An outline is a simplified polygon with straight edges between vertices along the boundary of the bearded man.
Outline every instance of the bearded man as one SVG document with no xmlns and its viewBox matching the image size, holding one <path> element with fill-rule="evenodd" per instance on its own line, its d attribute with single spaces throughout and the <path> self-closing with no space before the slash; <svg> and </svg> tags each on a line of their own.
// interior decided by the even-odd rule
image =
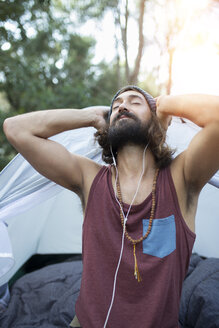
<svg viewBox="0 0 219 328">
<path fill-rule="evenodd" d="M 64 187 L 73 191 L 80 197 L 84 212 L 83 237 L 83 270 L 80 294 L 76 304 L 76 316 L 71 323 L 71 327 L 96 328 L 106 327 L 173 328 L 179 327 L 178 319 L 180 299 L 183 280 L 186 274 L 195 238 L 195 215 L 200 192 L 203 187 L 219 168 L 219 97 L 207 95 L 161 96 L 156 100 L 145 91 L 135 86 L 128 86 L 120 90 L 113 99 L 110 109 L 98 106 L 81 110 L 70 109 L 42 111 L 21 115 L 7 119 L 4 123 L 4 131 L 11 144 L 29 161 L 31 165 L 43 175 Z M 103 158 L 109 165 L 103 166 L 81 156 L 71 153 L 59 144 L 47 138 L 63 131 L 91 126 L 97 129 L 96 137 L 103 149 Z M 172 160 L 172 152 L 165 143 L 165 136 L 172 115 L 186 118 L 203 128 L 193 139 L 188 148 Z"/>
</svg>

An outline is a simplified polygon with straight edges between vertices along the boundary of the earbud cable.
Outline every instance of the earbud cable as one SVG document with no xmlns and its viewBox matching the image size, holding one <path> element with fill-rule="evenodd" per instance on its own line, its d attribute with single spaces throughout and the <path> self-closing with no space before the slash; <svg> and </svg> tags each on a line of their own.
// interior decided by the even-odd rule
<svg viewBox="0 0 219 328">
<path fill-rule="evenodd" d="M 116 289 L 117 277 L 122 257 L 123 254 L 124 244 L 126 225 L 131 208 L 136 197 L 140 186 L 141 181 L 143 177 L 145 169 L 145 153 L 147 149 L 148 145 L 149 144 L 147 144 L 143 152 L 142 168 L 142 172 L 139 179 L 136 191 L 127 212 L 126 217 L 125 215 L 122 206 L 119 201 L 116 192 L 116 188 L 118 177 L 118 171 L 115 159 L 112 150 L 111 145 L 110 148 L 116 172 L 115 184 L 114 188 L 115 198 L 122 212 L 124 219 L 123 232 L 122 236 L 122 240 L 120 254 L 117 266 L 114 277 L 113 288 L 112 296 L 110 305 L 108 311 L 103 328 L 106 328 L 107 323 L 111 312 L 114 301 Z"/>
</svg>

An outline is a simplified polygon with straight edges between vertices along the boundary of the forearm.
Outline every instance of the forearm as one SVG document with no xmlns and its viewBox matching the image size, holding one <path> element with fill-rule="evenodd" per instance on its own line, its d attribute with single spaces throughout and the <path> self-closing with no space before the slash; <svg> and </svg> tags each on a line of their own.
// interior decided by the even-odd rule
<svg viewBox="0 0 219 328">
<path fill-rule="evenodd" d="M 91 126 L 95 126 L 97 118 L 95 107 L 83 109 L 82 110 L 72 109 L 62 109 L 39 111 L 16 116 L 6 119 L 4 123 L 4 131 L 7 137 L 12 144 L 16 143 L 16 140 L 33 136 L 44 138 L 48 138 L 54 135 L 68 130 Z"/>
<path fill-rule="evenodd" d="M 189 119 L 190 120 L 201 127 L 203 127 L 212 122 L 219 121 L 219 97 L 211 95 L 190 94 L 188 95 L 166 96 L 162 96 L 158 98 L 157 105 L 157 113 L 158 117 L 167 116 L 177 116 Z"/>
</svg>

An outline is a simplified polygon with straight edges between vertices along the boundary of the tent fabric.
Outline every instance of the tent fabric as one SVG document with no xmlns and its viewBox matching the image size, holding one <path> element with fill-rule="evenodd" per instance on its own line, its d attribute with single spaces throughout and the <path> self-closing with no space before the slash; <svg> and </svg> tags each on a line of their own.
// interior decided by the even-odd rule
<svg viewBox="0 0 219 328">
<path fill-rule="evenodd" d="M 6 273 L 11 266 L 13 266 L 14 262 L 12 249 L 10 239 L 8 234 L 7 227 L 4 221 L 0 221 L 0 265 L 0 277 Z"/>
<path fill-rule="evenodd" d="M 81 247 L 82 212 L 79 199 L 76 195 L 42 176 L 19 154 L 5 167 L 5 168 L 0 174 L 0 183 L 1 187 L 0 194 L 0 286 L 8 281 L 21 265 L 32 255 L 38 253 L 81 253 Z M 85 156 L 98 162 L 103 163 L 101 157 L 101 150 L 95 141 L 93 135 L 96 129 L 92 128 L 83 128 L 75 130 L 67 131 L 50 138 L 65 146 L 70 151 Z M 167 137 L 167 143 L 172 147 L 177 149 L 175 155 L 186 149 L 191 139 L 201 129 L 190 122 L 183 123 L 180 119 L 174 118 L 172 123 L 168 130 Z M 210 188 L 210 193 L 214 192 L 212 209 L 217 205 L 217 214 L 219 211 L 218 204 L 215 197 L 219 197 L 219 172 L 217 172 L 213 178 L 208 182 L 215 187 Z M 202 203 L 207 206 L 205 199 Z"/>
</svg>

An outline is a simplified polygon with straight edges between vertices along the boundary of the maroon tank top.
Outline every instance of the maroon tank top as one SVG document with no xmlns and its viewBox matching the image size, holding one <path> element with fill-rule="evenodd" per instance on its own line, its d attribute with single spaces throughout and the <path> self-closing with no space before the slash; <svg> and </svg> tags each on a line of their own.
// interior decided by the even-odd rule
<svg viewBox="0 0 219 328">
<path fill-rule="evenodd" d="M 147 239 L 136 245 L 136 254 L 138 262 L 138 266 L 142 281 L 138 282 L 134 276 L 134 267 L 133 246 L 129 240 L 125 238 L 123 255 L 118 273 L 115 297 L 107 327 L 112 328 L 178 328 L 178 321 L 180 298 L 183 280 L 186 274 L 196 235 L 188 228 L 181 214 L 175 189 L 169 167 L 160 170 L 157 181 L 156 196 L 156 209 L 151 231 Z M 103 166 L 95 178 L 91 187 L 83 225 L 83 242 L 82 246 L 83 260 L 83 270 L 80 294 L 76 304 L 76 313 L 82 328 L 103 328 L 110 304 L 113 290 L 114 276 L 120 253 L 122 237 L 122 228 L 119 211 L 119 206 L 115 199 L 110 167 Z M 151 210 L 152 196 L 151 194 L 140 204 L 132 206 L 127 223 L 127 230 L 133 239 L 139 239 L 147 230 Z M 123 204 L 124 212 L 128 211 L 129 204 Z"/>
</svg>

